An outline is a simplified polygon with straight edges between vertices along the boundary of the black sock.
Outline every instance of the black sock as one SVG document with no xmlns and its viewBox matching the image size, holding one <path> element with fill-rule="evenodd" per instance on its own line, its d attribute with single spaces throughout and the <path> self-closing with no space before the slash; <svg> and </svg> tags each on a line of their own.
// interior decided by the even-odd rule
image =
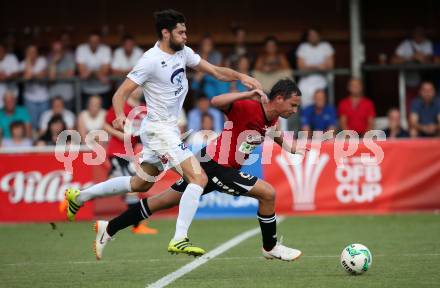
<svg viewBox="0 0 440 288">
<path fill-rule="evenodd" d="M 131 225 L 138 223 L 144 219 L 146 219 L 152 215 L 152 214 L 148 206 L 148 202 L 147 198 L 141 200 L 136 204 L 135 204 L 128 209 L 117 217 L 110 220 L 107 229 L 107 233 L 111 236 L 115 235 L 118 231 L 130 226 Z"/>
<path fill-rule="evenodd" d="M 136 209 L 137 206 L 138 207 L 139 203 L 139 202 L 137 203 L 133 203 L 127 204 L 128 208 L 128 210 L 132 209 Z M 133 223 L 133 227 L 135 228 L 139 225 L 142 220 L 141 218 L 140 220 L 135 223 Z M 140 208 L 137 208 L 138 209 Z"/>
<path fill-rule="evenodd" d="M 260 226 L 262 235 L 263 243 L 263 248 L 267 251 L 271 251 L 275 246 L 277 242 L 276 227 L 276 218 L 275 213 L 271 215 L 262 215 L 258 212 L 257 216 Z"/>
</svg>

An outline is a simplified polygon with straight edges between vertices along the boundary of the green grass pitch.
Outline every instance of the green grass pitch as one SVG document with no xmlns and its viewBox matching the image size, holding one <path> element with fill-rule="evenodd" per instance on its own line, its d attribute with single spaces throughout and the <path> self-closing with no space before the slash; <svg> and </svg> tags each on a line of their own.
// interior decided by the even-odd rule
<svg viewBox="0 0 440 288">
<path fill-rule="evenodd" d="M 173 282 L 169 287 L 357 287 L 439 287 L 440 279 L 440 214 L 414 214 L 409 215 L 375 216 L 347 216 L 293 217 L 287 218 L 278 226 L 278 235 L 284 235 L 284 244 L 303 250 L 303 256 L 296 262 L 269 261 L 262 258 L 260 251 L 261 243 L 260 235 L 252 237 Z M 132 235 L 128 229 L 117 234 L 116 239 L 108 244 L 102 261 L 96 261 L 92 251 L 94 236 L 90 223 L 57 223 L 57 230 L 53 230 L 50 224 L 38 224 L 0 225 L 0 287 L 144 287 L 195 259 L 184 255 L 172 256 L 165 251 L 174 229 L 175 220 L 152 220 L 150 226 L 160 230 L 159 235 L 149 236 Z M 192 240 L 209 250 L 245 231 L 258 226 L 256 219 L 229 219 L 225 220 L 196 220 L 191 227 Z M 340 268 L 339 257 L 341 250 L 349 243 L 363 243 L 373 252 L 373 264 L 370 271 L 360 276 L 350 276 Z"/>
</svg>

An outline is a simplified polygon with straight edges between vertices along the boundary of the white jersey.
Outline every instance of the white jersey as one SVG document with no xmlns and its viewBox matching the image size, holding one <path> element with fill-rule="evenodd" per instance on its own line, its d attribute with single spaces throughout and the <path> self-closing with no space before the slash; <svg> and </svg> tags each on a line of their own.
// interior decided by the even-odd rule
<svg viewBox="0 0 440 288">
<path fill-rule="evenodd" d="M 146 121 L 161 122 L 177 125 L 177 124 L 185 97 L 188 91 L 188 81 L 186 75 L 186 67 L 196 67 L 200 62 L 200 56 L 187 46 L 173 54 L 169 54 L 163 51 L 159 47 L 159 41 L 153 47 L 144 53 L 127 77 L 142 87 L 147 107 L 147 112 Z"/>
</svg>

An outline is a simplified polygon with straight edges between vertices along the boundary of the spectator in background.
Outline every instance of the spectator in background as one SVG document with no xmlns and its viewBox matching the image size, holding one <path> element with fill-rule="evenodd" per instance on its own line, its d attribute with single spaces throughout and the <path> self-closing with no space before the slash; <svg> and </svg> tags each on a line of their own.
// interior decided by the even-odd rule
<svg viewBox="0 0 440 288">
<path fill-rule="evenodd" d="M 24 123 L 26 132 L 26 136 L 30 138 L 32 137 L 32 130 L 30 122 L 30 116 L 26 108 L 21 106 L 17 106 L 17 96 L 13 91 L 9 90 L 4 93 L 3 102 L 4 100 L 4 108 L 0 109 L 0 136 L 3 136 L 4 139 L 7 139 L 11 137 L 10 131 L 10 127 L 11 123 L 19 121 Z"/>
<path fill-rule="evenodd" d="M 2 43 L 0 43 L 0 108 L 3 108 L 4 103 L 3 102 L 3 96 L 7 90 L 13 90 L 16 94 L 19 92 L 15 83 L 6 83 L 5 81 L 11 80 L 17 77 L 19 72 L 19 63 L 17 57 L 13 54 L 7 53 L 5 45 Z"/>
<path fill-rule="evenodd" d="M 218 80 L 214 77 L 200 72 L 196 72 L 192 80 L 191 89 L 195 91 L 196 96 L 203 94 L 210 98 L 211 98 L 228 90 L 229 84 L 225 82 Z M 221 53 L 214 49 L 214 43 L 212 39 L 209 35 L 205 35 L 200 42 L 199 51 L 201 58 L 215 65 L 220 65 L 222 61 L 222 57 Z"/>
<path fill-rule="evenodd" d="M 421 27 L 417 27 L 412 33 L 411 38 L 407 39 L 400 43 L 395 52 L 395 56 L 393 62 L 397 64 L 406 63 L 430 63 L 432 59 L 433 51 L 433 45 L 431 41 L 426 37 L 425 30 Z"/>
<path fill-rule="evenodd" d="M 25 58 L 20 65 L 20 69 L 23 73 L 23 77 L 26 81 L 24 88 L 24 99 L 25 105 L 28 110 L 31 117 L 32 128 L 37 130 L 42 113 L 49 109 L 50 102 L 49 99 L 49 94 L 46 83 L 41 81 L 47 77 L 47 62 L 45 58 L 39 55 L 38 48 L 34 45 L 27 46 Z"/>
<path fill-rule="evenodd" d="M 106 112 L 102 107 L 102 98 L 98 95 L 93 95 L 88 99 L 87 109 L 81 112 L 78 117 L 78 123 L 77 127 L 79 132 L 81 136 L 82 141 L 85 142 L 85 138 L 88 133 L 93 130 L 102 130 L 105 122 Z"/>
<path fill-rule="evenodd" d="M 256 61 L 255 68 L 253 75 L 262 85 L 263 90 L 268 94 L 275 83 L 281 79 L 292 78 L 293 74 L 286 57 L 283 53 L 279 52 L 278 43 L 277 38 L 270 36 L 265 39 L 263 52 L 258 56 Z M 280 118 L 279 122 L 281 130 L 285 131 L 289 130 L 288 119 Z"/>
<path fill-rule="evenodd" d="M 24 122 L 20 121 L 15 121 L 11 123 L 10 128 L 10 132 L 11 138 L 7 138 L 2 140 L 1 145 L 1 147 L 5 148 L 14 147 L 31 147 L 32 145 L 32 140 L 26 136 L 26 126 Z"/>
<path fill-rule="evenodd" d="M 418 27 L 412 32 L 412 36 L 400 43 L 395 52 L 392 63 L 397 64 L 401 64 L 410 63 L 419 64 L 432 63 L 433 53 L 433 44 L 426 36 L 424 29 L 422 27 Z M 419 72 L 415 71 L 405 72 L 406 84 L 406 103 L 407 107 L 417 95 L 419 85 L 421 81 L 421 76 Z"/>
<path fill-rule="evenodd" d="M 64 49 L 67 54 L 74 55 L 74 48 L 72 44 L 71 35 L 69 32 L 63 32 L 60 36 L 60 40 L 62 43 Z"/>
<path fill-rule="evenodd" d="M 200 72 L 196 72 L 192 80 L 191 85 L 191 89 L 195 92 L 196 98 L 202 95 L 208 97 L 208 99 L 212 99 L 214 96 L 219 95 L 225 93 L 229 90 L 230 83 L 221 81 L 210 75 Z"/>
<path fill-rule="evenodd" d="M 55 96 L 51 102 L 51 109 L 46 111 L 42 114 L 39 126 L 40 134 L 41 135 L 45 133 L 48 127 L 48 124 L 51 118 L 55 115 L 60 115 L 62 118 L 68 130 L 69 129 L 73 129 L 75 126 L 75 114 L 65 108 L 63 98 L 60 96 Z"/>
<path fill-rule="evenodd" d="M 48 58 L 49 66 L 48 73 L 49 79 L 55 81 L 49 88 L 49 95 L 52 97 L 56 96 L 60 96 L 63 98 L 65 105 L 68 109 L 73 110 L 74 108 L 74 90 L 73 83 L 69 82 L 58 82 L 57 79 L 64 79 L 73 77 L 75 72 L 75 63 L 73 55 L 70 53 L 66 53 L 66 52 L 61 41 L 58 40 L 53 42 L 51 48 L 51 52 Z"/>
<path fill-rule="evenodd" d="M 318 32 L 314 29 L 309 29 L 305 34 L 305 42 L 301 43 L 298 48 L 296 53 L 297 59 L 297 66 L 299 70 L 306 72 L 316 72 L 329 70 L 334 68 L 334 49 L 328 42 L 322 41 Z M 316 90 L 326 88 L 328 83 L 323 75 L 317 74 L 309 74 L 309 75 L 301 77 L 298 86 L 302 92 L 301 103 L 303 107 L 313 104 L 313 96 Z"/>
<path fill-rule="evenodd" d="M 331 105 L 327 103 L 326 94 L 324 90 L 316 90 L 314 96 L 314 104 L 308 106 L 303 109 L 301 113 L 301 122 L 303 131 L 322 131 L 335 130 L 337 123 L 337 117 L 335 108 Z M 310 138 L 313 134 L 309 134 Z"/>
<path fill-rule="evenodd" d="M 111 59 L 111 51 L 110 47 L 101 43 L 101 36 L 97 32 L 90 34 L 88 42 L 81 45 L 76 49 L 76 62 L 78 66 L 79 75 L 82 80 L 84 80 L 82 84 L 83 100 L 82 104 L 84 108 L 89 96 L 98 94 L 102 96 L 104 105 L 106 107 L 110 106 L 111 98 L 109 94 L 111 87 L 109 78 Z"/>
<path fill-rule="evenodd" d="M 191 84 L 191 89 L 195 91 L 196 96 L 203 95 L 211 99 L 215 96 L 226 93 L 236 91 L 247 91 L 247 89 L 240 81 L 230 82 L 225 82 L 218 80 L 213 76 L 204 74 L 205 73 L 196 72 Z M 245 56 L 241 56 L 238 63 L 236 63 L 237 67 L 236 68 L 238 72 L 243 73 L 249 75 L 249 68 L 250 64 L 248 58 Z"/>
<path fill-rule="evenodd" d="M 207 113 L 212 116 L 214 124 L 213 125 L 214 129 L 213 130 L 218 133 L 222 131 L 223 127 L 223 117 L 222 113 L 218 110 L 210 106 L 210 100 L 206 97 L 202 96 L 197 99 L 196 107 L 189 111 L 188 116 L 188 130 L 193 130 L 193 132 L 197 132 L 197 131 L 201 130 L 202 118 L 203 113 Z"/>
<path fill-rule="evenodd" d="M 218 133 L 214 132 L 214 120 L 212 116 L 208 113 L 203 113 L 201 116 L 201 128 L 199 133 L 193 133 L 188 137 L 187 143 L 190 147 L 193 152 L 199 151 L 208 144 L 211 140 L 215 139 L 218 135 Z"/>
<path fill-rule="evenodd" d="M 340 119 L 340 128 L 343 130 L 355 130 L 361 137 L 369 130 L 373 129 L 374 119 L 376 115 L 374 104 L 370 99 L 364 97 L 363 86 L 361 80 L 353 77 L 348 84 L 348 89 L 349 95 L 339 103 L 338 112 Z"/>
<path fill-rule="evenodd" d="M 283 78 L 292 78 L 292 71 L 291 71 L 286 57 L 278 49 L 278 43 L 275 37 L 270 36 L 265 39 L 263 52 L 258 56 L 255 67 L 254 76 L 262 85 L 265 92 L 268 92 L 277 81 Z"/>
<path fill-rule="evenodd" d="M 114 51 L 111 68 L 112 68 L 112 73 L 113 75 L 125 78 L 129 71 L 130 72 L 137 62 L 143 55 L 143 50 L 137 46 L 134 38 L 129 35 L 125 35 L 122 40 L 122 45 Z"/>
<path fill-rule="evenodd" d="M 234 65 L 238 72 L 248 75 L 252 74 L 250 72 L 251 65 L 249 57 L 246 54 L 239 57 L 235 65 Z"/>
<path fill-rule="evenodd" d="M 250 75 L 250 59 L 246 56 L 248 55 L 241 55 L 238 59 L 235 65 L 234 64 L 235 68 L 234 69 L 239 72 L 248 75 Z M 240 81 L 236 81 L 234 82 L 226 82 L 230 85 L 229 86 L 228 92 L 243 92 L 248 90 L 246 86 L 244 86 Z M 216 95 L 219 95 L 224 93 L 220 93 Z"/>
<path fill-rule="evenodd" d="M 249 52 L 246 46 L 246 30 L 242 27 L 235 27 L 237 28 L 233 29 L 234 35 L 234 42 L 233 46 L 232 51 L 227 60 L 228 64 L 228 66 L 233 66 L 233 63 L 237 63 L 242 56 L 248 55 L 249 58 Z"/>
<path fill-rule="evenodd" d="M 202 59 L 203 59 L 214 65 L 218 65 L 217 66 L 221 65 L 222 61 L 222 54 L 218 51 L 215 48 L 214 42 L 212 38 L 209 34 L 206 34 L 206 35 L 202 37 L 199 48 L 198 52 Z"/>
<path fill-rule="evenodd" d="M 388 111 L 388 121 L 389 125 L 387 129 L 384 130 L 387 139 L 398 138 L 405 138 L 409 137 L 409 135 L 408 131 L 407 131 L 401 127 L 400 111 L 396 108 L 393 108 Z"/>
<path fill-rule="evenodd" d="M 255 67 L 255 70 L 262 72 L 268 73 L 280 71 L 285 70 L 290 68 L 287 59 L 284 54 L 280 53 L 278 50 L 278 42 L 276 38 L 272 36 L 270 36 L 265 39 L 264 44 L 264 48 L 263 52 L 258 56 Z"/>
<path fill-rule="evenodd" d="M 57 138 L 62 131 L 66 130 L 66 125 L 61 115 L 56 114 L 49 120 L 48 127 L 44 134 L 37 140 L 35 145 L 38 146 L 52 146 L 56 145 L 57 139 Z"/>
<path fill-rule="evenodd" d="M 433 82 L 424 81 L 421 85 L 419 94 L 421 95 L 417 98 L 411 103 L 410 124 L 410 133 L 412 137 L 420 136 L 423 137 L 431 137 L 438 136 L 440 131 L 440 100 L 437 96 L 435 98 L 436 92 Z"/>
<path fill-rule="evenodd" d="M 204 113 L 202 114 L 201 123 L 201 130 L 213 131 L 214 129 L 214 120 L 212 116 L 208 113 Z"/>
</svg>

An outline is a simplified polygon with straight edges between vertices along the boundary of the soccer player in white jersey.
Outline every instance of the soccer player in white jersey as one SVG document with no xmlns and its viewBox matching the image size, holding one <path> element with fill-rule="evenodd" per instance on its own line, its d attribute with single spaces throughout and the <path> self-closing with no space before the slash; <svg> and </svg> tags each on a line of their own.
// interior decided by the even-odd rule
<svg viewBox="0 0 440 288">
<path fill-rule="evenodd" d="M 168 251 L 174 253 L 184 253 L 196 256 L 204 254 L 204 250 L 191 244 L 187 235 L 188 228 L 198 208 L 199 200 L 208 181 L 207 177 L 198 161 L 181 140 L 177 122 L 178 117 L 188 90 L 188 81 L 186 77 L 186 66 L 209 74 L 222 81 L 240 81 L 249 88 L 261 88 L 261 84 L 253 78 L 228 68 L 215 66 L 202 59 L 190 48 L 185 45 L 187 38 L 185 20 L 183 14 L 173 10 L 166 10 L 155 13 L 155 25 L 159 41 L 144 54 L 116 92 L 113 98 L 113 104 L 116 115 L 113 125 L 116 129 L 123 130 L 126 121 L 126 117 L 123 111 L 124 101 L 137 87 L 141 86 L 145 97 L 147 108 L 147 115 L 142 122 L 140 132 L 143 148 L 141 160 L 142 173 L 153 177 L 157 176 L 165 169 L 170 168 L 182 175 L 188 184 L 180 201 L 175 234 L 168 246 Z M 148 177 L 142 177 L 136 175 L 113 178 L 81 191 L 71 188 L 66 190 L 67 216 L 69 220 L 73 220 L 80 207 L 87 201 L 99 197 L 122 194 L 130 192 L 144 192 L 149 190 L 155 182 Z M 100 224 L 95 230 L 106 239 L 96 239 L 96 243 L 104 242 L 110 237 L 107 233 L 103 233 L 107 228 Z M 95 245 L 95 249 L 99 249 L 99 245 Z"/>
</svg>

